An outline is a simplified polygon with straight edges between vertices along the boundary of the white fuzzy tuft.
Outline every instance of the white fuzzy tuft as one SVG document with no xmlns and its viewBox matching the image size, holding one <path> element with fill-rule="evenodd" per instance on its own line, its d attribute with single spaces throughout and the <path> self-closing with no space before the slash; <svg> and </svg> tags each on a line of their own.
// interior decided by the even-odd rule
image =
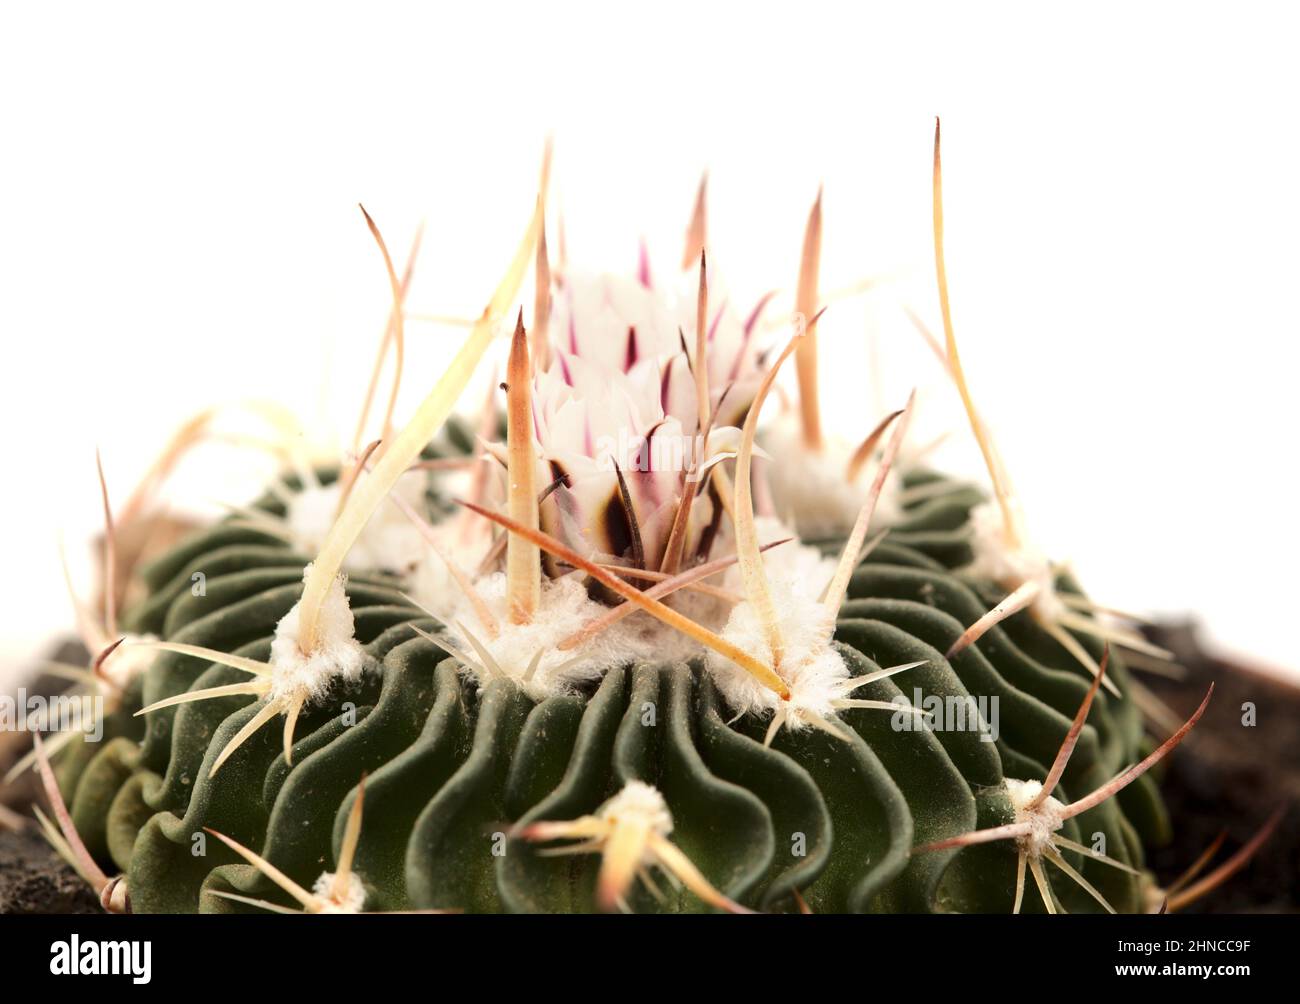
<svg viewBox="0 0 1300 1004">
<path fill-rule="evenodd" d="M 662 837 L 667 837 L 673 830 L 673 818 L 664 798 L 656 788 L 642 781 L 632 780 L 601 806 L 597 813 L 597 817 L 613 824 L 626 823 L 637 824 Z"/>
<path fill-rule="evenodd" d="M 834 627 L 820 600 L 836 569 L 836 560 L 795 539 L 763 552 L 764 569 L 780 620 L 784 652 L 778 672 L 792 691 L 790 701 L 785 701 L 729 660 L 710 650 L 707 663 L 731 709 L 739 713 L 763 713 L 784 708 L 790 728 L 807 728 L 809 716 L 824 716 L 833 711 L 831 701 L 842 695 L 835 685 L 849 676 L 843 660 L 828 644 Z M 727 639 L 770 666 L 772 660 L 766 632 L 752 604 L 745 602 L 734 607 L 721 633 Z M 755 522 L 759 542 L 767 543 L 791 537 L 794 532 L 774 517 L 758 517 Z M 739 566 L 728 569 L 724 585 L 736 591 L 744 590 Z"/>
<path fill-rule="evenodd" d="M 536 700 L 572 690 L 581 684 L 602 677 L 608 670 L 643 659 L 673 659 L 694 654 L 675 633 L 640 613 L 629 616 L 575 649 L 559 651 L 557 645 L 598 617 L 608 613 L 610 608 L 589 598 L 582 574 L 573 574 L 552 580 L 543 580 L 540 606 L 529 624 L 511 624 L 505 573 L 493 573 L 475 583 L 479 594 L 496 618 L 501 633 L 491 640 L 467 600 L 462 599 L 448 625 L 449 638 L 467 655 L 478 656 L 455 622 L 463 623 L 489 652 L 502 671 Z M 543 654 L 536 670 L 526 682 L 523 678 L 538 650 Z M 478 680 L 482 685 L 492 678 L 490 666 L 488 678 Z"/>
<path fill-rule="evenodd" d="M 367 895 L 364 884 L 356 873 L 351 873 L 348 877 L 348 885 L 340 900 L 335 901 L 333 886 L 336 874 L 326 871 L 316 880 L 312 891 L 330 904 L 321 911 L 325 913 L 338 913 L 349 914 L 362 912 Z"/>
<path fill-rule="evenodd" d="M 425 609 L 443 621 L 457 616 L 464 599 L 463 590 L 450 571 L 447 561 L 422 539 L 420 555 L 407 577 L 407 583 L 410 596 Z M 463 573 L 472 579 L 483 560 L 491 543 L 490 539 L 481 534 L 471 534 L 468 543 L 464 542 L 462 529 L 457 520 L 433 525 L 432 529 L 442 553 Z"/>
<path fill-rule="evenodd" d="M 1015 811 L 1015 822 L 1028 822 L 1032 827 L 1031 833 L 1016 839 L 1020 848 L 1034 858 L 1039 857 L 1045 848 L 1050 847 L 1052 835 L 1062 828 L 1064 821 L 1063 812 L 1066 806 L 1050 795 L 1039 805 L 1031 810 L 1026 806 L 1042 791 L 1042 784 L 1037 781 L 1021 781 L 1005 777 L 1004 784 L 1009 798 Z"/>
<path fill-rule="evenodd" d="M 990 580 L 1010 590 L 1030 581 L 1037 581 L 1041 589 L 1030 608 L 1042 620 L 1055 622 L 1066 609 L 1056 592 L 1054 571 L 1048 558 L 1041 552 L 1027 545 L 1014 549 L 1007 546 L 1002 511 L 995 502 L 985 502 L 974 507 L 970 512 L 971 546 L 975 559 L 962 570 L 973 577 Z"/>
<path fill-rule="evenodd" d="M 366 664 L 365 652 L 354 636 L 354 620 L 343 585 L 344 577 L 340 575 L 335 579 L 326 595 L 318 618 L 316 647 L 311 654 L 304 653 L 299 646 L 300 616 L 301 603 L 296 603 L 277 625 L 271 649 L 272 684 L 269 697 L 285 699 L 305 691 L 309 701 L 321 698 L 335 679 L 355 680 L 359 678 Z M 313 566 L 309 565 L 304 570 L 304 580 Z"/>
<path fill-rule="evenodd" d="M 773 461 L 767 481 L 778 513 L 791 517 L 800 536 L 812 540 L 844 537 L 850 532 L 867 498 L 877 468 L 870 460 L 852 484 L 846 478 L 846 468 L 855 448 L 841 439 L 828 437 L 819 453 L 810 452 L 803 443 L 800 428 L 791 418 L 783 416 L 763 432 L 762 445 Z M 902 515 L 898 476 L 892 475 L 886 478 L 872 518 L 872 527 L 881 527 L 898 522 Z"/>
<path fill-rule="evenodd" d="M 832 618 L 802 582 L 771 578 L 770 583 L 784 647 L 781 662 L 775 669 L 790 690 L 790 699 L 784 700 L 738 665 L 710 650 L 706 663 L 729 706 L 738 714 L 785 712 L 787 726 L 796 730 L 808 727 L 813 717 L 827 717 L 834 711 L 833 701 L 842 696 L 841 683 L 850 677 L 842 656 L 829 644 L 833 629 Z M 736 605 L 721 635 L 770 667 L 773 661 L 766 630 L 751 602 Z"/>
<path fill-rule="evenodd" d="M 404 573 L 419 559 L 427 548 L 414 524 L 395 505 L 383 505 L 373 514 L 348 554 L 343 567 L 348 570 L 373 569 Z M 289 501 L 285 517 L 293 547 L 306 555 L 318 553 L 336 518 L 342 485 L 337 481 L 324 486 L 306 487 L 294 493 Z M 408 471 L 398 481 L 392 490 L 419 513 L 426 511 L 425 492 L 428 481 L 424 472 Z"/>
<path fill-rule="evenodd" d="M 773 588 L 782 588 L 815 599 L 820 597 L 832 578 L 837 566 L 837 558 L 827 556 L 817 547 L 801 543 L 795 532 L 778 519 L 770 516 L 760 516 L 755 518 L 755 530 L 761 546 L 780 541 L 787 541 L 762 552 L 763 567 L 769 582 L 782 585 Z M 722 583 L 726 588 L 743 593 L 743 577 L 739 565 L 734 565 L 722 576 Z M 726 538 L 728 549 L 734 550 L 734 538 Z"/>
</svg>

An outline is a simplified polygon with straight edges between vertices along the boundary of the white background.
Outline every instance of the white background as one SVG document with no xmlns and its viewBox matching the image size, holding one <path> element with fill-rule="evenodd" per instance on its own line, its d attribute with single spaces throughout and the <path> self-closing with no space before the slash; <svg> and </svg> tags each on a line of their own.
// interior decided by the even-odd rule
<svg viewBox="0 0 1300 1004">
<path fill-rule="evenodd" d="M 874 295 L 836 305 L 821 328 L 828 406 L 845 435 L 861 435 L 878 414 L 877 386 L 893 405 L 916 383 L 929 387 L 929 420 L 957 422 L 950 395 L 897 308 L 908 301 L 936 325 L 928 207 L 932 116 L 943 115 L 949 263 L 956 325 L 973 388 L 1017 480 L 1035 537 L 1055 556 L 1070 558 L 1098 600 L 1151 612 L 1196 612 L 1221 646 L 1293 671 L 1297 509 L 1294 503 L 1297 231 L 1296 28 L 1285 5 L 767 5 L 635 4 L 423 5 L 147 4 L 8 4 L 0 16 L 0 334 L 3 338 L 4 544 L 0 686 L 71 618 L 56 562 L 61 531 L 83 584 L 90 576 L 84 548 L 99 519 L 93 452 L 99 446 L 119 502 L 177 422 L 210 402 L 273 396 L 294 407 L 320 436 L 351 428 L 387 307 L 387 280 L 355 203 L 365 202 L 400 259 L 420 218 L 429 234 L 409 306 L 416 311 L 475 314 L 497 280 L 530 208 L 544 136 L 556 135 L 555 190 L 575 263 L 630 269 L 640 236 L 668 263 L 676 257 L 700 170 L 711 170 L 711 255 L 741 293 L 793 283 L 804 216 L 820 182 L 825 184 L 824 289 L 880 274 L 896 280 Z M 215 451 L 175 480 L 170 494 L 187 508 L 248 497 L 264 467 Z M 405 404 L 422 397 L 461 334 L 413 324 Z M 950 463 L 977 474 L 977 456 L 964 430 L 948 448 Z M 886 365 L 869 375 L 871 337 Z"/>
</svg>

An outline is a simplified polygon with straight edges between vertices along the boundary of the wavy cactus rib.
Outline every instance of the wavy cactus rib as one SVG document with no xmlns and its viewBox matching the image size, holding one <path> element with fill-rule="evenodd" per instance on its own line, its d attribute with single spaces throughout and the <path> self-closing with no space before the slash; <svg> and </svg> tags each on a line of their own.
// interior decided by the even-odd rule
<svg viewBox="0 0 1300 1004">
<path fill-rule="evenodd" d="M 599 911 L 1143 912 L 1159 890 L 1143 870 L 1144 848 L 1168 839 L 1170 824 L 1150 774 L 1121 772 L 1168 752 L 1148 739 L 1121 652 L 1106 653 L 1079 587 L 1063 574 L 1044 585 L 1070 612 L 1055 619 L 1005 609 L 1008 582 L 982 573 L 978 519 L 985 493 L 898 458 L 912 408 L 862 423 L 875 432 L 841 457 L 816 408 L 817 340 L 796 338 L 805 470 L 872 471 L 839 533 L 805 542 L 776 518 L 762 479 L 780 475 L 778 455 L 751 473 L 759 408 L 776 375 L 755 326 L 767 302 L 738 314 L 707 260 L 703 184 L 685 246 L 690 309 L 681 325 L 658 307 L 647 267 L 634 283 L 588 285 L 561 260 L 551 274 L 539 199 L 525 241 L 460 358 L 413 421 L 371 454 L 284 477 L 248 509 L 199 532 L 137 572 L 143 597 L 121 613 L 119 634 L 159 639 L 143 672 L 123 682 L 104 722 L 104 743 L 65 741 L 54 763 L 69 810 L 59 817 L 103 875 L 122 873 L 135 912 Z M 277 706 L 238 666 L 271 668 L 286 617 L 306 612 L 301 654 L 310 657 L 320 597 L 390 494 L 418 553 L 349 568 L 345 595 L 366 670 L 329 679 L 296 701 L 290 729 L 258 728 Z M 515 293 L 537 243 L 537 329 L 514 328 L 505 423 L 490 410 L 477 432 L 444 417 Z M 624 420 L 648 443 L 669 428 L 705 441 L 686 476 L 600 465 L 590 441 Z M 824 614 L 813 655 L 792 656 L 740 647 L 748 602 L 771 629 L 792 596 Z M 338 514 L 319 555 L 294 533 L 294 493 L 336 491 Z M 811 716 L 785 718 L 790 680 L 814 662 L 830 674 L 826 692 L 854 694 Z M 936 135 L 935 228 L 948 355 L 1001 498 L 1000 466 L 960 376 L 943 275 Z M 1025 896 L 1026 846 L 988 835 L 1025 836 L 1025 818 L 1062 805 L 1042 852 L 1058 871 L 1040 874 L 1037 845 L 1027 860 L 1042 896 Z M 821 195 L 808 224 L 796 307 L 816 321 Z M 873 513 L 890 477 L 897 507 L 884 536 Z M 473 467 L 472 505 L 457 506 L 458 474 Z M 751 672 L 739 682 L 717 673 L 717 652 Z M 442 577 L 432 596 L 417 581 L 422 561 Z M 405 289 L 384 252 L 397 317 Z M 766 696 L 736 713 L 746 678 Z M 395 486 L 416 469 L 424 479 L 415 495 Z M 490 497 L 496 467 L 507 470 L 505 490 Z"/>
<path fill-rule="evenodd" d="M 211 837 L 201 857 L 193 853 L 198 835 L 213 829 L 256 851 L 304 888 L 335 861 L 361 774 L 368 773 L 365 834 L 353 862 L 368 891 L 366 910 L 577 911 L 597 909 L 598 856 L 555 856 L 519 835 L 528 824 L 591 815 L 630 781 L 652 783 L 672 808 L 674 843 L 720 893 L 751 909 L 793 910 L 797 892 L 813 911 L 1011 910 L 1015 852 L 994 846 L 911 856 L 911 849 L 1012 818 L 1000 784 L 1005 776 L 1044 777 L 1089 682 L 1032 626 L 1009 622 L 950 663 L 941 654 L 986 600 L 951 571 L 963 561 L 960 526 L 974 495 L 954 483 L 947 495 L 919 503 L 855 573 L 839 620 L 837 644 L 854 675 L 913 660 L 925 663 L 904 677 L 872 683 L 863 695 L 880 700 L 1000 698 L 1000 737 L 988 743 L 976 732 L 896 730 L 889 714 L 846 710 L 851 742 L 816 731 L 781 735 L 765 749 L 761 723 L 735 722 L 698 664 L 640 662 L 608 673 L 593 690 L 533 701 L 506 680 L 478 692 L 448 653 L 412 630 L 437 627 L 382 580 L 353 579 L 347 585 L 360 639 L 382 668 L 303 717 L 289 768 L 274 729 L 253 738 L 211 779 L 206 768 L 228 739 L 256 713 L 257 703 L 236 697 L 168 709 L 150 716 L 142 737 L 127 714 L 109 721 L 110 742 L 70 752 L 63 777 L 77 777 L 70 808 L 92 854 L 126 873 L 135 911 L 252 910 L 221 892 L 295 907 L 283 891 Z M 127 615 L 131 629 L 156 631 L 169 640 L 259 657 L 267 652 L 271 629 L 301 594 L 302 557 L 282 544 L 218 525 L 149 568 L 153 594 Z M 1146 780 L 1068 823 L 1062 834 L 1088 846 L 1101 833 L 1112 858 L 1140 869 L 1143 845 L 1163 839 L 1168 825 L 1153 785 Z M 1064 791 L 1086 792 L 1141 756 L 1144 734 L 1136 714 L 1099 693 L 1063 781 Z M 242 679 L 240 673 L 177 653 L 162 653 L 128 707 Z M 1074 855 L 1073 864 L 1119 911 L 1144 909 L 1142 879 Z M 662 878 L 628 893 L 628 907 L 639 912 L 707 910 L 700 898 Z M 1061 888 L 1065 909 L 1093 910 L 1091 897 Z M 190 594 L 191 569 L 209 569 L 205 597 Z M 1120 659 L 1107 670 L 1124 687 L 1128 676 Z M 430 495 L 430 510 L 446 509 L 446 499 Z"/>
</svg>

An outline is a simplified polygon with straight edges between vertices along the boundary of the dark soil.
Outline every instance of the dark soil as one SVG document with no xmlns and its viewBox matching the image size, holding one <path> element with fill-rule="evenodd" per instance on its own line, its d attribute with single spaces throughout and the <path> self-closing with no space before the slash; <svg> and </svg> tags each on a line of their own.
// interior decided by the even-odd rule
<svg viewBox="0 0 1300 1004">
<path fill-rule="evenodd" d="M 98 898 L 81 878 L 55 854 L 34 825 L 18 833 L 0 832 L 0 913 L 39 914 L 81 914 L 102 912 Z"/>
<path fill-rule="evenodd" d="M 1173 843 L 1152 853 L 1149 861 L 1164 885 L 1195 861 L 1222 830 L 1228 835 L 1215 863 L 1226 859 L 1253 835 L 1277 808 L 1287 806 L 1281 824 L 1247 867 L 1185 912 L 1230 913 L 1300 913 L 1300 726 L 1300 690 L 1245 666 L 1206 656 L 1190 624 L 1163 625 L 1149 632 L 1154 641 L 1173 651 L 1188 675 L 1182 682 L 1142 673 L 1136 674 L 1183 719 L 1193 711 L 1212 681 L 1216 688 L 1205 716 L 1178 750 L 1166 761 L 1168 769 L 1160 784 L 1175 828 Z M 1249 705 L 1255 707 L 1256 725 L 1242 724 Z"/>
<path fill-rule="evenodd" d="M 1222 830 L 1228 835 L 1211 868 L 1246 843 L 1278 806 L 1287 806 L 1285 817 L 1269 841 L 1243 870 L 1185 911 L 1214 913 L 1300 913 L 1300 701 L 1300 690 L 1244 666 L 1212 658 L 1202 650 L 1190 625 L 1173 623 L 1150 630 L 1151 639 L 1175 652 L 1187 675 L 1181 682 L 1139 672 L 1140 679 L 1182 719 L 1192 712 L 1212 680 L 1217 688 L 1204 718 L 1170 758 L 1161 785 L 1175 829 L 1172 843 L 1151 853 L 1150 862 L 1162 884 L 1168 884 L 1199 857 Z M 33 824 L 19 834 L 0 831 L 0 913 L 83 913 L 100 911 L 96 895 L 48 847 Z M 23 812 L 37 794 L 29 775 L 22 785 L 4 791 L 6 805 Z M 0 771 L 26 747 L 19 736 L 0 736 Z M 1256 709 L 1256 725 L 1243 725 L 1243 706 L 1249 703 Z"/>
</svg>

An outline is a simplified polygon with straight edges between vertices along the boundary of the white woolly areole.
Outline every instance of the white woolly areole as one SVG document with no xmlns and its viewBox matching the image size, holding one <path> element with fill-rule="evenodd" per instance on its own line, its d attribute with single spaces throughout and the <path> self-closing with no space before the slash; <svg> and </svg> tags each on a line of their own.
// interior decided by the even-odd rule
<svg viewBox="0 0 1300 1004">
<path fill-rule="evenodd" d="M 772 459 L 767 479 L 777 512 L 791 519 L 801 537 L 813 540 L 847 536 L 868 496 L 878 467 L 869 459 L 852 483 L 846 479 L 846 470 L 855 447 L 836 437 L 826 437 L 820 452 L 810 452 L 804 444 L 800 427 L 791 418 L 783 416 L 764 431 L 761 444 Z M 885 481 L 870 524 L 875 528 L 897 523 L 903 515 L 899 479 L 891 474 Z"/>
<path fill-rule="evenodd" d="M 387 504 L 379 507 L 370 518 L 344 560 L 346 570 L 375 569 L 404 573 L 427 549 L 417 528 L 396 505 Z M 339 481 L 323 486 L 306 486 L 292 495 L 287 504 L 285 520 L 294 548 L 306 554 L 318 553 L 336 519 L 342 487 Z M 425 495 L 428 479 L 423 471 L 408 471 L 399 478 L 392 491 L 422 515 L 426 511 Z"/>
<path fill-rule="evenodd" d="M 1051 795 L 1045 798 L 1041 804 L 1032 809 L 1027 809 L 1028 804 L 1042 791 L 1042 784 L 1037 781 L 1021 781 L 1005 777 L 1004 784 L 1009 798 L 1015 811 L 1015 822 L 1020 823 L 1028 822 L 1032 828 L 1029 834 L 1016 838 L 1019 848 L 1034 858 L 1039 857 L 1045 848 L 1050 847 L 1052 835 L 1063 827 L 1065 805 Z"/>
<path fill-rule="evenodd" d="M 801 543 L 796 532 L 779 519 L 771 516 L 758 516 L 755 520 L 756 535 L 761 547 L 779 541 L 787 541 L 762 552 L 764 570 L 769 582 L 779 584 L 778 588 L 796 592 L 804 596 L 819 599 L 832 578 L 839 559 L 825 555 L 818 547 Z M 743 575 L 737 563 L 729 568 L 721 578 L 723 587 L 744 594 Z M 726 538 L 728 552 L 734 551 L 734 534 Z"/>
<path fill-rule="evenodd" d="M 132 681 L 146 672 L 156 657 L 156 651 L 146 647 L 147 643 L 158 641 L 157 635 L 150 634 L 124 634 L 122 643 L 100 665 L 99 672 L 112 686 L 119 690 L 125 689 Z"/>
<path fill-rule="evenodd" d="M 454 616 L 447 622 L 449 639 L 478 663 L 478 655 L 456 622 L 463 624 L 490 653 L 501 670 L 536 700 L 573 690 L 578 685 L 602 677 L 608 670 L 645 658 L 674 658 L 681 645 L 666 637 L 671 631 L 639 613 L 625 618 L 576 648 L 560 651 L 557 645 L 611 609 L 589 598 L 581 573 L 542 581 L 540 605 L 529 624 L 511 623 L 506 574 L 498 572 L 479 579 L 474 587 L 497 621 L 499 635 L 490 639 L 468 599 L 461 597 Z M 537 652 L 543 653 L 536 670 L 526 682 L 524 678 Z M 489 666 L 489 676 L 478 681 L 483 686 L 493 677 Z"/>
<path fill-rule="evenodd" d="M 344 914 L 359 913 L 364 906 L 367 894 L 363 882 L 356 873 L 349 874 L 347 886 L 340 899 L 335 899 L 333 884 L 335 880 L 335 873 L 325 872 L 316 880 L 312 892 L 326 901 L 327 905 L 322 909 L 321 913 L 339 913 Z"/>
<path fill-rule="evenodd" d="M 787 727 L 797 730 L 809 727 L 811 718 L 829 716 L 834 710 L 833 701 L 842 696 L 840 684 L 850 677 L 842 656 L 830 645 L 834 621 L 817 599 L 799 585 L 773 578 L 769 580 L 783 643 L 783 655 L 776 670 L 791 692 L 786 701 L 735 663 L 710 650 L 706 662 L 716 684 L 732 710 L 740 714 L 785 711 Z M 748 601 L 735 606 L 721 636 L 771 667 L 773 658 L 766 631 L 754 606 Z"/>
<path fill-rule="evenodd" d="M 487 553 L 491 543 L 490 538 L 479 534 L 471 534 L 465 543 L 459 521 L 451 521 L 434 525 L 432 529 L 443 555 L 438 554 L 425 540 L 421 542 L 421 554 L 406 578 L 409 594 L 419 604 L 442 621 L 457 616 L 464 593 L 449 568 L 448 560 L 455 564 L 458 569 L 472 579 Z"/>
<path fill-rule="evenodd" d="M 614 825 L 625 823 L 641 826 L 661 837 L 667 837 L 673 830 L 673 818 L 664 798 L 656 788 L 640 780 L 631 780 L 597 810 L 597 817 Z"/>
<path fill-rule="evenodd" d="M 295 604 L 277 625 L 271 648 L 271 699 L 292 697 L 305 691 L 309 701 L 322 697 L 336 679 L 355 680 L 359 678 L 366 663 L 364 650 L 354 637 L 354 620 L 344 588 L 344 576 L 336 577 L 326 594 L 318 618 L 315 650 L 308 656 L 299 647 L 301 602 Z M 311 564 L 304 569 L 304 580 L 310 572 Z"/>
<path fill-rule="evenodd" d="M 975 578 L 992 580 L 1011 591 L 1026 582 L 1036 581 L 1041 589 L 1030 608 L 1041 619 L 1053 622 L 1067 609 L 1055 590 L 1055 577 L 1050 561 L 1043 553 L 1028 545 L 1013 549 L 1006 542 L 1002 509 L 991 500 L 975 506 L 970 512 L 969 523 L 971 533 L 970 544 L 974 557 L 972 562 L 962 570 Z"/>
</svg>

